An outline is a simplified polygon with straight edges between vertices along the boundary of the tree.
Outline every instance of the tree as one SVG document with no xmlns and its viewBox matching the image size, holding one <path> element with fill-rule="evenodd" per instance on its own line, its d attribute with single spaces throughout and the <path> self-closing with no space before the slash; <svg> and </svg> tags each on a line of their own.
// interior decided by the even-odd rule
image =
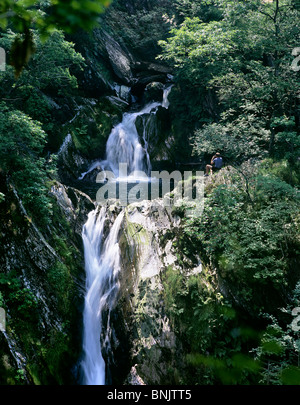
<svg viewBox="0 0 300 405">
<path fill-rule="evenodd" d="M 20 33 L 15 38 L 11 48 L 11 62 L 15 69 L 17 78 L 35 50 L 35 45 L 32 30 L 34 27 L 41 35 L 42 40 L 46 38 L 55 30 L 59 29 L 67 33 L 72 33 L 80 29 L 91 30 L 97 23 L 97 19 L 100 13 L 110 4 L 111 0 L 31 0 L 23 1 L 5 0 L 0 2 L 0 28 L 5 29 L 10 28 L 14 31 Z"/>
<path fill-rule="evenodd" d="M 299 231 L 299 197 L 295 189 L 277 176 L 265 171 L 260 163 L 257 167 L 245 163 L 237 170 L 232 170 L 214 181 L 211 191 L 207 188 L 203 214 L 199 217 L 194 217 L 186 221 L 186 231 L 188 236 L 198 247 L 198 251 L 203 263 L 217 269 L 219 275 L 232 292 L 236 302 L 249 308 L 259 308 L 276 312 L 278 307 L 285 299 L 286 293 L 293 284 L 296 276 L 294 272 L 299 260 L 300 239 L 297 235 Z"/>
<path fill-rule="evenodd" d="M 220 129 L 216 124 L 221 125 L 227 137 L 232 137 L 231 141 L 224 140 L 225 144 L 236 145 L 244 153 L 244 143 L 249 142 L 253 144 L 256 154 L 261 155 L 266 151 L 272 156 L 278 155 L 279 148 L 282 152 L 282 132 L 286 135 L 287 125 L 283 129 L 282 123 L 288 121 L 289 143 L 285 145 L 293 154 L 293 160 L 298 152 L 295 136 L 300 116 L 298 95 L 300 91 L 298 73 L 291 69 L 293 47 L 297 47 L 300 30 L 294 22 L 299 18 L 299 11 L 293 7 L 293 3 L 282 1 L 264 2 L 254 1 L 218 1 L 218 6 L 223 15 L 222 20 L 215 19 L 204 23 L 199 17 L 191 18 L 187 17 L 180 26 L 172 29 L 170 39 L 160 42 L 163 49 L 162 58 L 171 61 L 177 69 L 177 85 L 181 90 L 182 101 L 189 107 L 188 114 L 198 128 L 196 135 L 198 147 L 205 136 L 210 133 L 212 143 L 219 138 L 216 130 Z M 205 109 L 206 96 L 210 94 L 216 95 L 212 106 Z M 202 156 L 203 149 L 195 147 L 195 152 Z M 202 93 L 202 104 L 197 97 L 198 93 Z M 235 150 L 231 150 L 230 155 L 234 155 Z"/>
<path fill-rule="evenodd" d="M 26 68 L 25 67 L 16 84 L 15 82 L 12 69 L 8 66 L 7 71 L 1 75 L 0 80 L 2 85 L 1 90 L 3 97 L 10 97 L 22 88 L 28 86 L 44 91 L 50 87 L 57 91 L 60 89 L 62 93 L 66 87 L 70 93 L 72 89 L 77 87 L 77 81 L 75 76 L 69 72 L 75 69 L 79 70 L 83 68 L 84 64 L 84 60 L 82 56 L 74 50 L 74 44 L 65 40 L 64 33 L 55 29 L 50 35 L 46 42 L 41 41 L 39 34 L 36 30 L 32 32 L 35 44 L 35 52 Z M 4 34 L 0 40 L 0 44 L 7 52 L 9 61 L 14 58 L 10 51 L 12 45 L 15 41 L 17 34 L 9 30 L 8 32 Z"/>
<path fill-rule="evenodd" d="M 42 129 L 40 124 L 18 110 L 10 110 L 3 101 L 0 105 L 0 172 L 8 177 L 11 182 L 16 186 L 27 210 L 34 215 L 40 224 L 48 220 L 51 207 L 51 203 L 47 193 L 46 183 L 48 180 L 51 167 L 46 165 L 46 160 L 41 156 L 47 140 L 46 134 Z"/>
</svg>

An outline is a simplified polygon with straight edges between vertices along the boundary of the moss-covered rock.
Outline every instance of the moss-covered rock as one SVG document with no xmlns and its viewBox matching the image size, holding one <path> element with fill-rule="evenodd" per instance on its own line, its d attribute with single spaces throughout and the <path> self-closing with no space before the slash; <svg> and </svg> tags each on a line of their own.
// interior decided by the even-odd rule
<svg viewBox="0 0 300 405">
<path fill-rule="evenodd" d="M 171 210 L 166 209 L 162 200 L 144 201 L 130 205 L 126 208 L 119 245 L 121 250 L 121 265 L 119 298 L 112 316 L 114 363 L 110 361 L 111 367 L 111 380 L 129 384 L 135 383 L 144 384 L 175 384 L 179 382 L 179 374 L 184 372 L 184 365 L 182 361 L 182 342 L 177 338 L 176 333 L 169 318 L 165 297 L 165 288 L 162 281 L 164 272 L 172 264 L 176 268 L 179 264 L 170 239 L 176 237 L 176 228 L 180 222 L 178 218 L 172 217 Z M 126 346 L 126 351 L 122 350 Z"/>
<path fill-rule="evenodd" d="M 162 83 L 158 82 L 152 82 L 147 85 L 146 84 L 145 93 L 145 100 L 146 102 L 157 101 L 162 102 L 163 97 L 163 93 L 164 87 Z"/>
<path fill-rule="evenodd" d="M 53 211 L 48 228 L 43 231 L 39 230 L 25 210 L 16 190 L 9 184 L 1 181 L 1 189 L 6 198 L 0 205 L 0 212 L 2 227 L 0 238 L 0 278 L 1 304 L 6 312 L 6 332 L 1 337 L 0 362 L 0 384 L 74 384 L 77 377 L 71 372 L 76 363 L 81 349 L 80 329 L 81 307 L 82 303 L 81 288 L 84 271 L 81 231 L 87 215 L 93 204 L 88 197 L 74 189 L 66 188 L 60 184 L 52 185 Z"/>
<path fill-rule="evenodd" d="M 78 112 L 70 124 L 67 129 L 71 134 L 75 147 L 82 156 L 91 160 L 96 158 L 103 157 L 105 152 L 106 142 L 113 127 L 115 125 L 121 120 L 122 114 L 121 110 L 107 98 L 102 98 L 104 99 L 91 101 L 79 107 Z"/>
</svg>

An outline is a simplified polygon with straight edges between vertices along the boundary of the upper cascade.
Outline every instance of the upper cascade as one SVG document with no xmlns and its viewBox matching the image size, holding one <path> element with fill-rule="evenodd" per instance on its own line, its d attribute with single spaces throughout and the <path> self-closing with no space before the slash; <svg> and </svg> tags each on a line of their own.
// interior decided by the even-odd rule
<svg viewBox="0 0 300 405">
<path fill-rule="evenodd" d="M 143 147 L 135 124 L 137 117 L 147 114 L 155 114 L 159 105 L 165 108 L 169 108 L 168 96 L 172 86 L 168 86 L 164 90 L 162 102 L 153 102 L 149 103 L 138 112 L 124 113 L 122 121 L 112 129 L 106 144 L 106 155 L 104 160 L 98 160 L 93 163 L 86 172 L 82 173 L 79 179 L 81 180 L 89 173 L 95 169 L 98 168 L 104 171 L 111 170 L 117 179 L 119 176 L 119 164 L 126 164 L 128 173 L 141 172 L 145 173 L 149 176 L 151 169 L 151 165 L 148 151 L 147 149 L 148 143 L 146 131 L 143 134 Z"/>
<path fill-rule="evenodd" d="M 122 122 L 115 127 L 112 131 L 107 142 L 106 151 L 106 160 L 102 162 L 102 169 L 110 169 L 118 178 L 119 174 L 119 163 L 126 163 L 129 173 L 137 171 L 142 171 L 146 173 L 150 170 L 149 164 L 150 162 L 147 149 L 141 145 L 135 123 L 136 119 L 139 115 L 148 114 L 155 111 L 156 109 L 161 103 L 156 102 L 146 105 L 141 111 L 133 113 L 125 113 Z"/>
</svg>

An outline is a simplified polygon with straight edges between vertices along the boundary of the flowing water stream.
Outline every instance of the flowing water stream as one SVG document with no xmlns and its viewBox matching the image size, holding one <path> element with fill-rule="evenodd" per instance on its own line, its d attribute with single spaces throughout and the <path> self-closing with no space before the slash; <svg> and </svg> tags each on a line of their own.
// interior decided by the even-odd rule
<svg viewBox="0 0 300 405">
<path fill-rule="evenodd" d="M 85 304 L 83 318 L 83 346 L 84 356 L 82 361 L 83 385 L 105 385 L 105 363 L 102 354 L 101 346 L 106 346 L 109 350 L 110 312 L 113 307 L 118 289 L 118 276 L 120 269 L 120 259 L 118 239 L 119 232 L 124 213 L 122 210 L 111 227 L 108 237 L 103 242 L 103 234 L 106 217 L 106 207 L 102 207 L 100 211 L 94 210 L 89 215 L 82 234 L 84 246 L 86 275 L 86 289 Z M 106 332 L 100 346 L 100 337 L 102 330 L 102 317 L 104 308 L 108 312 L 108 316 Z"/>
<path fill-rule="evenodd" d="M 138 116 L 144 116 L 147 114 L 155 114 L 158 107 L 161 106 L 165 108 L 169 108 L 168 96 L 172 87 L 173 86 L 169 86 L 164 90 L 162 103 L 154 102 L 148 104 L 139 111 L 130 113 L 125 113 L 121 122 L 116 126 L 112 130 L 107 141 L 106 148 L 106 155 L 105 159 L 93 162 L 86 172 L 82 173 L 79 179 L 82 180 L 90 172 L 99 167 L 103 170 L 111 170 L 118 179 L 119 173 L 119 164 L 124 162 L 127 166 L 128 173 L 133 173 L 136 171 L 142 171 L 149 174 L 151 169 L 151 165 L 148 150 L 148 143 L 147 122 L 144 122 L 143 140 L 144 146 L 142 146 L 135 124 L 136 120 Z"/>
<path fill-rule="evenodd" d="M 120 268 L 119 233 L 124 214 L 123 209 L 115 220 L 109 231 L 108 236 L 104 239 L 104 232 L 107 221 L 107 207 L 98 208 L 88 214 L 88 219 L 83 228 L 82 235 L 84 247 L 86 278 L 85 302 L 83 316 L 83 357 L 81 363 L 82 385 L 106 385 L 106 367 L 101 350 L 110 350 L 110 313 L 114 305 L 119 287 L 118 276 Z M 88 173 L 100 165 L 103 170 L 112 170 L 117 178 L 118 174 L 119 163 L 126 163 L 128 167 L 128 172 L 141 171 L 149 172 L 151 166 L 147 146 L 147 134 L 144 129 L 143 136 L 144 147 L 142 147 L 135 125 L 136 118 L 140 115 L 155 113 L 158 106 L 168 107 L 167 96 L 170 90 L 170 86 L 165 91 L 162 103 L 150 103 L 139 112 L 125 113 L 122 122 L 113 129 L 107 141 L 106 154 L 105 160 L 95 162 L 86 173 L 82 173 L 81 180 Z M 108 323 L 103 328 L 103 310 Z"/>
</svg>

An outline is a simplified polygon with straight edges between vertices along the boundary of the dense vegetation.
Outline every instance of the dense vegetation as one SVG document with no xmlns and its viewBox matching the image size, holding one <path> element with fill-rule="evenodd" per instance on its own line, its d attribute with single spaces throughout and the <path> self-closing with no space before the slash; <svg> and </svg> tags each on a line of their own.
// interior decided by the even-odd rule
<svg viewBox="0 0 300 405">
<path fill-rule="evenodd" d="M 299 74 L 293 50 L 300 45 L 300 6 L 298 0 L 248 1 L 213 0 L 124 1 L 115 0 L 100 21 L 107 33 L 118 36 L 118 40 L 133 53 L 134 58 L 166 64 L 174 74 L 174 85 L 170 97 L 171 130 L 173 162 L 201 162 L 202 168 L 217 149 L 225 157 L 226 167 L 206 182 L 204 211 L 201 217 L 183 217 L 183 226 L 176 245 L 183 269 L 188 270 L 184 261 L 186 257 L 201 257 L 204 269 L 200 276 L 188 276 L 170 266 L 163 275 L 166 305 L 176 331 L 186 344 L 185 353 L 188 372 L 180 382 L 199 384 L 299 384 L 299 362 L 300 348 L 298 330 L 292 327 L 292 309 L 300 306 L 299 261 L 300 244 L 299 231 L 300 139 Z M 120 119 L 120 110 L 101 97 L 107 90 L 101 90 L 95 106 L 82 100 L 89 93 L 83 81 L 88 61 L 81 52 L 84 40 L 91 48 L 95 39 L 79 29 L 97 27 L 98 14 L 111 2 L 90 0 L 67 2 L 34 1 L 20 2 L 9 0 L 1 3 L 1 31 L 0 46 L 6 50 L 8 64 L 5 72 L 0 72 L 0 212 L 4 228 L 13 234 L 10 221 L 18 221 L 11 207 L 9 184 L 15 187 L 30 217 L 44 233 L 52 231 L 51 242 L 64 262 L 57 261 L 49 269 L 47 279 L 58 302 L 58 312 L 67 320 L 74 299 L 73 280 L 70 274 L 79 272 L 71 257 L 78 252 L 69 240 L 72 232 L 58 213 L 49 189 L 57 177 L 56 153 L 66 134 L 70 132 L 77 152 L 85 158 L 96 158 L 104 149 L 105 141 L 114 121 Z M 14 327 L 23 338 L 28 351 L 36 351 L 31 343 L 41 337 L 36 330 L 39 302 L 20 281 L 20 269 L 0 273 L 0 306 L 11 308 L 16 320 Z M 66 327 L 56 335 L 54 329 L 49 332 L 50 340 L 56 344 L 57 352 L 53 351 L 53 345 L 42 342 L 43 362 L 47 364 L 54 383 L 64 383 L 63 368 L 60 357 L 72 349 L 66 337 L 70 330 Z M 107 67 L 93 56 L 99 70 L 108 77 Z M 41 374 L 44 365 L 36 362 L 33 375 Z M 63 235 L 56 235 L 54 229 L 63 223 L 65 228 Z M 22 375 L 12 375 L 9 381 L 22 383 Z M 71 124 L 80 104 L 83 114 Z M 41 382 L 50 382 L 47 372 Z"/>
<path fill-rule="evenodd" d="M 58 126 L 54 121 L 55 102 L 50 98 L 52 94 L 56 94 L 58 103 L 63 103 L 75 94 L 74 92 L 78 85 L 76 77 L 70 73 L 70 69 L 81 69 L 84 62 L 82 56 L 74 51 L 73 44 L 65 40 L 63 32 L 55 29 L 46 42 L 41 41 L 39 32 L 33 29 L 31 33 L 35 44 L 35 51 L 16 82 L 15 77 L 16 68 L 9 64 L 15 59 L 12 50 L 19 34 L 11 30 L 14 26 L 10 25 L 6 32 L 1 34 L 0 46 L 6 50 L 8 64 L 5 72 L 1 73 L 0 79 L 1 83 L 1 138 L 0 147 L 1 169 L 2 173 L 10 177 L 17 187 L 27 209 L 32 213 L 39 213 L 38 220 L 45 223 L 51 211 L 51 204 L 47 195 L 47 181 L 55 170 L 55 163 L 48 154 L 52 134 L 57 137 Z"/>
<path fill-rule="evenodd" d="M 78 291 L 76 280 L 82 271 L 80 246 L 77 242 L 74 230 L 64 216 L 50 189 L 58 178 L 56 153 L 65 135 L 62 125 L 75 116 L 78 100 L 82 97 L 77 80 L 85 67 L 84 57 L 74 49 L 74 43 L 66 39 L 66 32 L 72 33 L 79 28 L 88 28 L 95 23 L 106 2 L 80 1 L 80 11 L 76 2 L 57 2 L 52 6 L 48 1 L 30 2 L 0 1 L 1 24 L 0 45 L 6 52 L 6 70 L 0 72 L 0 205 L 1 228 L 0 245 L 1 258 L 0 285 L 0 306 L 5 309 L 7 316 L 7 331 L 14 346 L 12 351 L 25 353 L 26 359 L 26 371 L 11 358 L 5 337 L 0 333 L 0 384 L 61 384 L 73 382 L 70 372 L 79 355 L 77 343 L 78 306 Z M 55 261 L 50 260 L 42 248 L 37 258 L 33 259 L 24 242 L 30 240 L 30 231 L 37 232 L 41 231 L 47 243 L 55 252 Z M 45 319 L 45 296 L 51 297 L 46 304 L 48 314 Z"/>
<path fill-rule="evenodd" d="M 181 237 L 181 249 L 189 254 L 199 254 L 206 268 L 215 269 L 214 277 L 207 271 L 210 281 L 186 280 L 174 270 L 167 273 L 170 307 L 176 325 L 190 343 L 189 362 L 196 367 L 198 373 L 194 381 L 203 383 L 282 384 L 299 384 L 299 343 L 297 331 L 290 326 L 293 320 L 291 310 L 299 304 L 299 172 L 299 118 L 299 71 L 291 68 L 293 60 L 292 51 L 299 43 L 299 6 L 295 2 L 279 1 L 186 1 L 177 3 L 182 20 L 179 25 L 175 25 L 168 40 L 159 42 L 164 50 L 161 57 L 172 62 L 176 70 L 176 88 L 171 97 L 177 113 L 175 124 L 180 126 L 185 135 L 190 137 L 194 155 L 205 160 L 219 149 L 228 166 L 206 183 L 204 211 L 202 216 L 185 219 L 184 231 Z M 217 285 L 222 294 L 216 295 Z M 195 129 L 191 136 L 191 126 Z"/>
</svg>

